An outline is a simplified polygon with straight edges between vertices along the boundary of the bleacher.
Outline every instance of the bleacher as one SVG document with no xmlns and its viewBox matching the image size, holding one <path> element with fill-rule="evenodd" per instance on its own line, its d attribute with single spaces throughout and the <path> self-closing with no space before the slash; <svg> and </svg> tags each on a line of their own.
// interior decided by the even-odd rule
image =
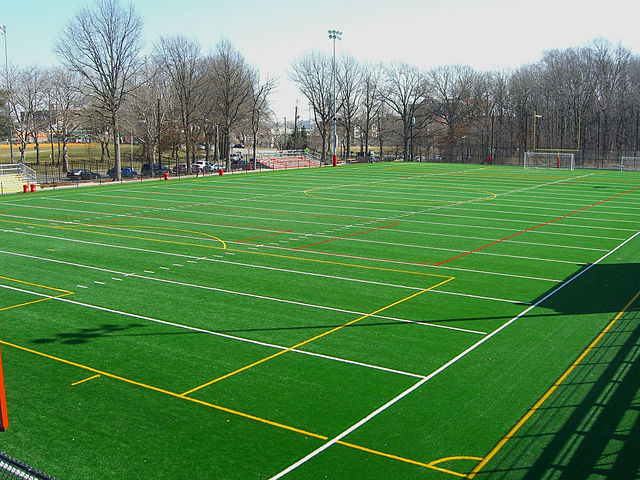
<svg viewBox="0 0 640 480">
<path fill-rule="evenodd" d="M 31 184 L 36 184 L 36 178 L 35 171 L 21 164 L 6 164 L 4 165 L 0 165 L 0 195 L 23 192 L 24 190 L 24 185 L 28 185 L 31 191 Z"/>
<path fill-rule="evenodd" d="M 296 151 L 266 151 L 262 152 L 258 151 L 256 156 L 256 160 L 266 167 L 270 169 L 278 170 L 283 169 L 289 169 L 310 168 L 319 167 L 323 165 L 319 158 L 313 158 L 317 156 L 310 152 L 298 150 Z"/>
<path fill-rule="evenodd" d="M 7 175 L 0 175 L 0 194 L 4 195 L 5 194 L 23 192 L 23 185 L 28 185 L 27 180 L 20 174 L 11 174 Z"/>
</svg>

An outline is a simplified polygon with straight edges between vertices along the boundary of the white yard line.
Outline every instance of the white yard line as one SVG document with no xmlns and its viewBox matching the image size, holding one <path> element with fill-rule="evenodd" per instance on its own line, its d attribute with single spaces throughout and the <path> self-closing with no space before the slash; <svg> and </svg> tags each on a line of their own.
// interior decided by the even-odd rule
<svg viewBox="0 0 640 480">
<path fill-rule="evenodd" d="M 528 307 L 519 314 L 465 350 L 445 364 L 377 409 L 318 448 L 272 477 L 270 480 L 276 480 L 284 476 L 324 451 L 399 401 L 451 366 L 453 365 L 503 330 L 524 316 L 536 307 L 551 297 L 588 271 L 603 260 L 640 234 L 640 231 L 636 233 L 592 264 L 576 274 L 563 283 L 532 305 Z"/>
<path fill-rule="evenodd" d="M 150 217 L 143 215 L 120 214 L 110 213 L 98 213 L 107 217 L 151 219 L 167 223 L 178 224 L 195 225 L 225 229 L 255 231 L 255 228 L 243 226 L 215 224 L 192 221 Z M 506 227 L 461 225 L 455 223 L 427 221 L 407 218 L 402 218 L 403 222 L 416 224 L 427 225 L 454 226 L 464 228 L 507 231 L 517 232 L 521 230 Z M 625 238 L 569 233 L 540 231 L 540 233 L 555 235 L 561 235 L 579 238 L 585 238 L 610 239 L 616 241 L 621 241 Z M 39 206 L 26 206 L 30 208 L 80 213 L 96 216 L 96 212 Z M 393 230 L 402 233 L 460 238 L 459 234 L 455 235 L 426 232 L 417 232 L 400 229 Z M 400 218 L 399 216 L 385 218 L 371 217 L 363 219 L 368 224 Z M 41 221 L 41 218 L 0 214 L 0 216 Z M 223 217 L 239 217 L 243 219 L 250 219 L 265 220 L 264 217 L 241 216 L 226 214 Z M 314 225 L 325 225 L 340 228 L 346 227 L 345 225 L 313 221 Z M 88 225 L 83 223 L 59 220 L 55 222 L 74 225 Z M 290 223 L 308 224 L 311 222 L 292 219 L 286 219 Z M 490 241 L 496 240 L 494 238 L 472 237 L 464 236 L 467 238 Z M 511 242 L 524 244 L 539 245 L 535 242 L 529 242 L 508 240 Z M 130 205 L 98 203 L 102 205 L 122 207 L 126 207 Z M 568 248 L 570 247 L 557 244 L 556 248 Z M 423 212 L 411 212 L 405 215 L 415 215 Z M 207 214 L 219 216 L 221 214 L 205 212 L 203 214 Z M 308 212 L 297 212 L 313 216 L 315 214 Z M 267 231 L 277 232 L 282 230 L 276 228 Z M 575 247 L 579 249 L 588 249 L 584 247 Z M 158 209 L 163 211 L 167 209 Z M 153 210 L 153 207 L 148 207 Z"/>
<path fill-rule="evenodd" d="M 447 291 L 435 289 L 429 291 L 444 294 L 453 295 L 471 298 L 486 300 L 501 302 L 516 304 L 523 305 L 531 305 L 531 303 L 517 300 L 506 299 L 468 294 L 456 292 Z"/>
<path fill-rule="evenodd" d="M 0 284 L 0 288 L 30 294 L 44 298 L 48 298 L 52 300 L 101 311 L 133 318 L 191 331 L 220 337 L 228 339 L 281 350 L 285 350 L 297 353 L 325 359 L 383 371 L 396 374 L 418 378 L 426 378 L 421 375 L 371 364 L 341 358 L 312 352 L 278 345 L 245 338 L 205 329 L 162 320 L 146 316 L 85 303 L 28 290 L 7 285 Z"/>
<path fill-rule="evenodd" d="M 457 253 L 464 253 L 469 250 L 438 247 L 424 245 L 410 244 L 403 244 L 395 242 L 388 242 L 351 237 L 346 238 L 340 239 L 341 241 L 366 243 L 378 245 L 385 245 L 399 247 L 409 249 L 418 249 L 433 250 Z M 584 263 L 575 261 L 533 257 L 485 252 L 472 252 L 477 255 L 482 255 L 504 257 L 517 259 L 532 260 L 544 262 L 574 264 L 582 265 Z M 326 239 L 330 239 L 335 238 L 330 236 L 321 234 L 312 234 L 311 237 Z M 230 243 L 234 243 L 243 244 L 243 242 L 227 242 Z M 394 230 L 394 232 L 399 232 L 401 231 Z"/>
<path fill-rule="evenodd" d="M 148 249 L 118 245 L 109 244 L 56 236 L 40 234 L 29 232 L 17 232 L 7 229 L 0 229 L 0 232 L 11 233 L 18 233 L 21 235 L 30 235 L 38 237 L 67 241 L 77 243 L 107 247 L 135 251 L 180 257 L 181 258 L 195 259 L 210 261 L 223 261 L 210 258 L 181 254 L 173 252 L 159 251 Z M 548 282 L 557 282 L 561 280 L 526 276 L 504 273 L 467 269 L 439 266 L 425 265 L 407 262 L 402 262 L 390 260 L 369 258 L 364 258 L 353 256 L 336 254 L 332 256 L 355 259 L 364 259 L 382 263 L 387 263 L 418 266 L 423 267 L 445 269 L 492 275 L 526 279 L 537 280 Z M 270 247 L 273 248 L 300 253 L 300 251 L 289 247 Z M 321 252 L 307 251 L 305 252 L 315 255 L 326 255 Z M 274 268 L 272 267 L 260 267 L 263 268 Z"/>
<path fill-rule="evenodd" d="M 286 304 L 358 316 L 367 315 L 367 313 L 344 309 L 323 305 L 314 304 L 279 298 L 237 291 L 215 287 L 182 282 L 132 273 L 127 273 L 105 268 L 91 266 L 43 257 L 38 257 L 26 254 L 4 251 L 0 250 L 0 254 L 5 254 L 40 260 L 55 263 L 63 264 L 71 266 L 105 272 L 112 275 L 117 274 L 133 278 L 169 284 L 183 287 L 200 289 L 252 298 Z M 373 318 L 396 321 L 402 323 L 409 323 L 429 327 L 455 331 L 472 334 L 485 335 L 486 333 L 481 331 L 466 329 L 433 323 L 378 315 L 370 315 L 369 318 Z M 424 290 L 424 288 L 415 289 L 411 288 L 415 290 Z M 88 288 L 83 286 L 77 285 L 81 288 Z M 148 273 L 154 273 L 149 271 L 144 271 Z"/>
</svg>

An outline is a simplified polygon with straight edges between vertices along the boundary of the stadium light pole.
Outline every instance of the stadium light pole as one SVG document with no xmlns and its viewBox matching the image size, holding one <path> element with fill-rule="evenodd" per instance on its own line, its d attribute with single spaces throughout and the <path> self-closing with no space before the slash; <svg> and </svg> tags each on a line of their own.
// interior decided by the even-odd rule
<svg viewBox="0 0 640 480">
<path fill-rule="evenodd" d="M 534 112 L 533 119 L 534 138 L 533 139 L 533 151 L 536 151 L 537 139 L 538 134 L 537 129 L 537 122 L 536 122 L 538 118 L 542 118 L 542 115 L 538 114 Z"/>
<path fill-rule="evenodd" d="M 9 98 L 10 86 L 9 80 L 8 59 L 7 38 L 6 25 L 0 25 L 0 30 L 3 34 L 4 38 L 5 62 L 6 84 L 6 91 L 7 97 L 6 101 L 7 105 L 8 136 L 8 138 L 10 149 L 10 163 L 13 163 L 13 155 L 12 132 L 10 114 Z"/>
<path fill-rule="evenodd" d="M 334 168 L 337 165 L 337 128 L 336 85 L 336 49 L 335 51 L 336 40 L 341 40 L 342 32 L 335 30 L 328 30 L 329 38 L 333 40 L 333 106 L 334 134 L 333 151 L 333 155 L 332 159 Z"/>
</svg>

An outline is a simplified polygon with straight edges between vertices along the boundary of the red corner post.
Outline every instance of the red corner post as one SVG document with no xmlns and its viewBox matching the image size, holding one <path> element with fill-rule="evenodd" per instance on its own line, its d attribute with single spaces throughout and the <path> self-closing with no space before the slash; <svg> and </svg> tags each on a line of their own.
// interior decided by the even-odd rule
<svg viewBox="0 0 640 480">
<path fill-rule="evenodd" d="M 336 167 L 337 165 L 337 156 L 335 153 L 333 156 L 333 166 Z"/>
<path fill-rule="evenodd" d="M 9 423 L 8 420 L 7 408 L 3 374 L 2 365 L 1 354 L 0 357 L 0 431 L 6 431 Z"/>
</svg>

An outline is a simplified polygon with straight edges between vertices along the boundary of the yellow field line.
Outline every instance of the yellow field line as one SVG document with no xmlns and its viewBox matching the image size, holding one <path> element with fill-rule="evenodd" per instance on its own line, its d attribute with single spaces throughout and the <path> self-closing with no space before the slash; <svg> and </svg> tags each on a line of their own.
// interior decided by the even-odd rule
<svg viewBox="0 0 640 480">
<path fill-rule="evenodd" d="M 218 237 L 204 232 L 194 231 L 186 229 L 175 228 L 169 227 L 149 226 L 135 225 L 129 225 L 123 224 L 119 225 L 111 224 L 107 225 L 95 224 L 90 224 L 90 226 L 98 227 L 103 228 L 115 228 L 113 229 L 121 228 L 146 229 L 144 228 L 152 229 L 173 231 L 191 233 L 189 234 L 199 235 L 213 239 L 221 243 L 222 245 L 222 250 L 227 248 L 226 244 L 223 240 Z"/>
<path fill-rule="evenodd" d="M 65 293 L 53 296 L 49 296 L 45 298 L 40 298 L 36 300 L 31 301 L 9 306 L 0 308 L 0 312 L 9 310 L 15 308 L 26 306 L 42 302 L 57 298 L 61 298 L 69 295 L 73 295 L 74 292 L 62 289 L 47 286 L 35 283 L 4 276 L 0 276 L 0 279 L 18 283 L 27 285 L 46 289 Z"/>
<path fill-rule="evenodd" d="M 211 245 L 200 244 L 188 242 L 183 242 L 172 240 L 168 240 L 145 237 L 140 237 L 109 232 L 98 232 L 94 230 L 87 230 L 78 228 L 74 228 L 66 226 L 51 226 L 54 228 L 65 230 L 76 231 L 86 233 L 91 233 L 122 238 L 138 240 L 142 240 L 161 243 L 166 243 L 187 246 L 192 246 L 225 250 L 226 248 L 226 243 L 216 237 L 215 238 L 222 243 L 222 247 Z"/>
<path fill-rule="evenodd" d="M 74 229 L 63 226 L 48 225 L 11 220 L 0 219 L 0 222 L 21 224 L 23 225 L 59 229 L 75 230 L 87 233 L 93 233 L 99 235 L 105 235 L 118 236 L 124 238 L 154 241 L 166 243 L 208 248 L 210 249 L 223 250 L 231 252 L 237 252 L 252 255 L 257 255 L 296 260 L 300 261 L 327 264 L 372 270 L 383 271 L 433 277 L 452 279 L 452 276 L 406 270 L 371 266 L 345 263 L 326 260 L 263 252 L 231 248 L 226 248 L 226 243 L 220 240 L 224 247 L 210 245 L 191 243 L 179 242 L 171 240 L 159 240 L 151 238 L 112 234 L 107 232 L 103 232 L 91 230 Z"/>
<path fill-rule="evenodd" d="M 335 443 L 345 446 L 395 460 L 411 464 L 438 471 L 463 478 L 467 475 L 437 466 L 437 464 L 453 460 L 482 460 L 478 457 L 459 456 L 443 458 L 432 462 L 426 463 L 403 457 L 391 454 L 389 454 L 351 443 L 339 440 Z"/>
<path fill-rule="evenodd" d="M 64 294 L 43 298 L 40 298 L 40 299 L 9 306 L 1 308 L 0 307 L 0 312 L 3 311 L 9 310 L 15 308 L 26 306 L 42 302 L 50 300 L 57 298 L 61 298 L 68 295 L 70 295 L 73 293 L 68 293 Z"/>
<path fill-rule="evenodd" d="M 0 279 L 6 280 L 14 282 L 28 285 L 43 288 L 60 292 L 63 292 L 67 294 L 72 294 L 73 292 L 66 290 L 39 284 L 35 283 L 4 276 L 0 276 Z"/>
<path fill-rule="evenodd" d="M 291 431 L 323 440 L 327 440 L 328 437 L 320 435 L 273 421 L 268 420 L 248 414 L 224 407 L 195 399 L 157 387 L 139 382 L 74 362 L 25 347 L 0 340 L 0 344 L 15 348 L 23 351 L 41 356 L 62 363 L 89 371 L 93 373 L 157 392 L 173 397 L 185 400 L 232 414 Z"/>
<path fill-rule="evenodd" d="M 535 404 L 498 443 L 466 477 L 472 479 L 481 470 L 516 433 L 554 392 L 601 340 L 604 336 L 631 306 L 640 296 L 640 290 L 634 296 L 596 338 L 573 363 Z"/>
<path fill-rule="evenodd" d="M 203 388 L 207 387 L 220 381 L 230 377 L 282 355 L 309 343 L 333 333 L 358 322 L 418 296 L 430 290 L 438 287 L 452 280 L 452 277 L 437 284 L 394 302 L 367 314 L 361 316 L 357 318 L 292 346 L 245 366 L 203 384 L 184 392 L 182 395 L 188 395 Z"/>
<path fill-rule="evenodd" d="M 327 260 L 318 259 L 271 253 L 267 252 L 260 252 L 229 248 L 228 251 L 245 253 L 254 255 L 258 255 L 297 260 L 316 263 L 327 264 L 372 270 L 383 271 L 397 273 L 403 273 L 407 274 L 451 279 L 455 278 L 448 275 L 435 274 L 426 272 L 419 272 L 415 271 L 363 265 Z"/>
<path fill-rule="evenodd" d="M 277 422 L 197 399 L 156 387 L 103 371 L 78 363 L 5 341 L 0 340 L 0 344 L 55 361 L 91 372 L 95 375 L 71 384 L 76 385 L 103 376 L 126 383 L 200 405 L 268 425 L 321 440 L 328 441 L 329 437 Z M 435 466 L 445 461 L 460 459 L 480 460 L 475 457 L 449 457 L 426 463 L 395 455 L 386 453 L 344 441 L 338 441 L 337 443 L 344 446 L 387 458 L 461 477 L 465 476 L 454 471 Z"/>
<path fill-rule="evenodd" d="M 0 222 L 21 224 L 29 226 L 33 226 L 51 228 L 60 230 L 79 231 L 77 232 L 89 233 L 138 240 L 142 240 L 154 242 L 174 244 L 188 246 L 193 246 L 226 250 L 226 245 L 222 240 L 215 238 L 222 243 L 223 247 L 218 247 L 216 246 L 169 240 L 158 239 L 146 237 L 141 237 L 119 234 L 108 232 L 101 232 L 93 230 L 88 230 L 80 228 L 76 228 L 64 225 L 49 225 L 11 220 L 0 219 Z"/>
<path fill-rule="evenodd" d="M 72 383 L 71 386 L 75 386 L 83 383 L 100 377 L 102 375 L 98 374 L 96 374 L 94 375 L 76 382 Z"/>
<path fill-rule="evenodd" d="M 350 200 L 344 200 L 350 203 L 367 203 L 389 205 L 446 205 L 459 202 L 459 200 L 445 201 L 409 201 L 405 202 L 393 201 L 384 201 L 362 200 L 348 199 Z M 369 186 L 366 184 L 350 184 L 348 185 L 327 186 L 321 187 L 316 187 L 303 191 L 304 195 L 312 198 L 328 200 L 336 200 L 336 197 L 325 197 L 309 193 L 315 190 L 336 189 L 335 188 Z M 488 195 L 485 197 L 467 200 L 464 203 L 469 203 L 479 201 L 485 201 L 497 198 L 495 193 L 488 191 L 463 187 L 450 187 L 468 191 L 478 192 Z M 406 184 L 392 184 L 395 186 L 408 185 Z"/>
</svg>

